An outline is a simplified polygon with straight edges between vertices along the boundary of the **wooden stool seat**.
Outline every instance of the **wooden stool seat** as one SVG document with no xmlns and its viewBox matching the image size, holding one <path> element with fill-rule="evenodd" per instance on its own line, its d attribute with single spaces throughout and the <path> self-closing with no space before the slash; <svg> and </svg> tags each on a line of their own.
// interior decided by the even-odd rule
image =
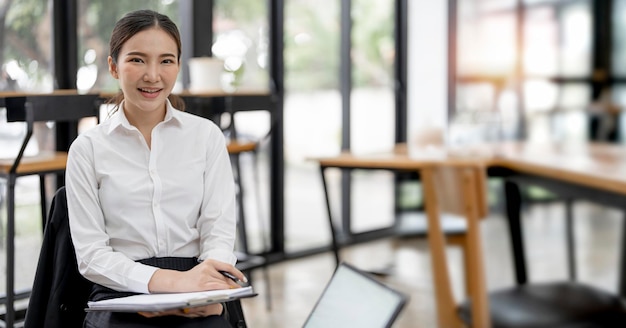
<svg viewBox="0 0 626 328">
<path fill-rule="evenodd" d="M 239 154 L 247 152 L 252 152 L 256 150 L 258 144 L 255 142 L 244 141 L 240 141 L 234 140 L 236 141 L 231 141 L 227 144 L 227 148 L 228 152 L 232 155 Z"/>
</svg>

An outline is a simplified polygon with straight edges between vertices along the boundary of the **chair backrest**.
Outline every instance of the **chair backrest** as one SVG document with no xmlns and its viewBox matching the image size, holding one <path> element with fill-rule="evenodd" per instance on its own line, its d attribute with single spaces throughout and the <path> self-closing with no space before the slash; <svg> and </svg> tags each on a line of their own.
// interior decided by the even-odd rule
<svg viewBox="0 0 626 328">
<path fill-rule="evenodd" d="M 421 171 L 421 179 L 424 190 L 425 203 L 428 219 L 428 240 L 432 259 L 438 322 L 440 327 L 462 327 L 461 323 L 457 313 L 457 303 L 454 299 L 447 265 L 445 236 L 441 227 L 440 218 L 440 213 L 450 213 L 462 216 L 467 220 L 467 259 L 470 272 L 466 272 L 470 286 L 467 289 L 471 300 L 473 327 L 490 327 L 489 308 L 486 288 L 479 222 L 487 215 L 486 188 L 486 175 L 485 168 L 479 163 L 468 161 L 450 162 L 436 164 Z"/>
</svg>

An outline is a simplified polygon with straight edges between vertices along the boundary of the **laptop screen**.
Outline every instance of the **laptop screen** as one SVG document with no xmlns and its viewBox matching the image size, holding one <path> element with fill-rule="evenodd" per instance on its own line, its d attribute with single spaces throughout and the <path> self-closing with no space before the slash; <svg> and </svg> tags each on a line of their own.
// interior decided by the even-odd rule
<svg viewBox="0 0 626 328">
<path fill-rule="evenodd" d="M 370 328 L 377 328 L 390 327 L 406 302 L 406 296 L 384 285 L 365 273 L 345 263 L 341 263 L 330 280 L 304 325 L 305 328 L 351 327 Z"/>
</svg>

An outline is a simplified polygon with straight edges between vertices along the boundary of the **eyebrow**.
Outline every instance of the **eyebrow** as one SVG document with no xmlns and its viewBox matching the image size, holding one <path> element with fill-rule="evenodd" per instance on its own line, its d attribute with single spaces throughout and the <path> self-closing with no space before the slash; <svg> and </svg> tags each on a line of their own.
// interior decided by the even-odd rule
<svg viewBox="0 0 626 328">
<path fill-rule="evenodd" d="M 132 52 L 126 53 L 126 56 L 138 56 L 147 57 L 148 55 L 142 52 L 138 52 L 134 51 Z M 170 53 L 165 53 L 158 56 L 161 57 L 171 57 L 176 58 L 176 56 L 174 54 Z"/>
</svg>

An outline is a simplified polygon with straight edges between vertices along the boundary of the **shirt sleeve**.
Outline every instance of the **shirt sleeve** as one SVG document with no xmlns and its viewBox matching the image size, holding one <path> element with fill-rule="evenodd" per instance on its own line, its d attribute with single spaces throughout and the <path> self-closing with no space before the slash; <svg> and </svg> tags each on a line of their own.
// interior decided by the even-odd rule
<svg viewBox="0 0 626 328">
<path fill-rule="evenodd" d="M 157 268 L 135 262 L 122 253 L 114 251 L 109 245 L 109 237 L 106 232 L 103 213 L 100 207 L 99 195 L 93 149 L 94 145 L 89 138 L 81 135 L 72 144 L 69 151 L 66 173 L 66 184 L 70 230 L 72 241 L 74 245 L 79 272 L 87 279 L 93 282 L 115 290 L 143 293 L 148 293 L 148 283 Z"/>
<path fill-rule="evenodd" d="M 227 150 L 224 135 L 215 125 L 208 137 L 215 141 L 208 143 L 212 146 L 207 147 L 206 168 L 204 175 L 204 192 L 198 226 L 200 237 L 200 260 L 213 259 L 233 265 L 237 262 L 233 252 L 236 232 L 236 217 L 235 184 L 230 159 Z"/>
</svg>

